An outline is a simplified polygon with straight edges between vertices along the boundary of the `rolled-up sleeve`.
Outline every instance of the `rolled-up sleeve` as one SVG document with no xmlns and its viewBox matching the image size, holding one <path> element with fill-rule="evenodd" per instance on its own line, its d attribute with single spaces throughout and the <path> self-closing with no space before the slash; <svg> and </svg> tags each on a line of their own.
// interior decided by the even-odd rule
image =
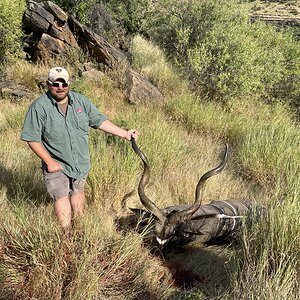
<svg viewBox="0 0 300 300">
<path fill-rule="evenodd" d="M 35 107 L 30 107 L 25 117 L 25 118 L 21 134 L 21 140 L 26 141 L 41 142 L 42 133 L 43 129 L 43 119 L 41 113 L 39 113 Z"/>
<path fill-rule="evenodd" d="M 89 126 L 96 129 L 100 127 L 100 126 L 104 121 L 108 119 L 106 116 L 99 112 L 99 110 L 95 107 L 93 103 L 90 103 L 89 109 L 88 110 L 89 122 Z"/>
</svg>

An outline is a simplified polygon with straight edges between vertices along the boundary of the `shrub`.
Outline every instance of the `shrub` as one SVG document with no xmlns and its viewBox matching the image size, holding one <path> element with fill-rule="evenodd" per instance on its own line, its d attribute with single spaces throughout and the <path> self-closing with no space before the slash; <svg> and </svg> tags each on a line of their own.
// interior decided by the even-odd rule
<svg viewBox="0 0 300 300">
<path fill-rule="evenodd" d="M 53 2 L 59 6 L 64 10 L 74 16 L 76 19 L 85 24 L 88 23 L 89 18 L 94 5 L 96 1 L 94 0 L 55 0 L 51 1 Z M 43 1 L 37 1 L 40 2 L 45 2 Z"/>
<path fill-rule="evenodd" d="M 239 24 L 231 25 L 226 28 L 220 24 L 215 26 L 199 44 L 189 50 L 188 56 L 191 67 L 193 87 L 199 90 L 205 95 L 218 99 L 225 100 L 230 97 L 246 94 L 261 88 L 259 76 L 262 70 L 258 69 L 260 66 L 255 67 L 256 55 L 259 49 L 253 40 L 249 35 L 242 37 L 247 29 Z"/>
<path fill-rule="evenodd" d="M 288 32 L 284 35 L 281 35 L 277 42 L 277 47 L 273 50 L 281 53 L 284 59 L 282 63 L 282 69 L 281 71 L 282 75 L 278 81 L 272 86 L 269 92 L 272 97 L 278 101 L 287 102 L 300 113 L 299 105 L 300 93 L 299 81 L 300 77 L 300 63 L 299 59 L 300 53 L 299 40 L 297 41 L 295 36 L 292 33 Z"/>
<path fill-rule="evenodd" d="M 219 0 L 189 1 L 182 1 L 166 0 L 157 2 L 153 12 L 155 18 L 148 19 L 148 27 L 144 29 L 154 41 L 164 48 L 187 73 L 196 89 L 209 98 L 214 98 L 225 101 L 233 97 L 244 97 L 255 93 L 269 100 L 276 99 L 287 101 L 296 102 L 300 94 L 296 83 L 299 77 L 299 42 L 290 34 L 279 32 L 273 27 L 260 22 L 250 23 L 248 15 L 249 11 L 246 6 L 234 0 L 224 2 Z"/>
<path fill-rule="evenodd" d="M 269 98 L 274 95 L 273 91 L 276 85 L 283 80 L 288 72 L 287 59 L 289 59 L 281 49 L 281 44 L 287 41 L 285 37 L 277 32 L 272 28 L 263 24 L 255 24 L 251 26 L 243 22 L 234 24 L 226 27 L 222 24 L 216 25 L 199 44 L 189 51 L 189 61 L 191 65 L 193 83 L 199 88 L 200 87 L 203 93 L 218 99 L 226 100 L 233 97 L 240 96 L 246 96 L 256 93 L 262 94 Z"/>
<path fill-rule="evenodd" d="M 148 24 L 145 29 L 151 38 L 166 49 L 167 53 L 174 57 L 182 63 L 185 62 L 188 66 L 187 55 L 189 49 L 193 49 L 214 27 L 216 24 L 224 22 L 227 25 L 234 20 L 237 21 L 246 18 L 237 10 L 235 1 L 229 1 L 211 0 L 199 1 L 195 0 L 187 1 L 163 0 L 165 1 L 158 1 L 152 12 L 155 16 L 155 18 L 151 16 L 148 20 Z"/>
<path fill-rule="evenodd" d="M 132 34 L 141 33 L 145 25 L 148 13 L 151 11 L 152 3 L 154 1 L 148 0 L 110 0 L 102 1 L 110 12 L 114 19 L 118 20 L 120 26 L 126 29 L 127 34 Z"/>
<path fill-rule="evenodd" d="M 0 64 L 2 65 L 6 62 L 11 60 L 17 57 L 21 54 L 21 42 L 22 32 L 21 28 L 22 18 L 23 13 L 25 10 L 25 0 L 17 0 L 13 1 L 5 0 L 0 0 L 0 33 L 1 37 L 0 42 Z"/>
</svg>

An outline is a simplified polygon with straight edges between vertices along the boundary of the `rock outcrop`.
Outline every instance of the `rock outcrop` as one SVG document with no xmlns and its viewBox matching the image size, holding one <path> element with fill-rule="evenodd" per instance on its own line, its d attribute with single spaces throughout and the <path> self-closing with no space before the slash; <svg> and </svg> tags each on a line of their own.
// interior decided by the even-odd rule
<svg viewBox="0 0 300 300">
<path fill-rule="evenodd" d="M 24 50 L 31 56 L 32 60 L 36 61 L 38 60 L 45 61 L 54 56 L 64 54 L 68 47 L 73 47 L 79 49 L 77 42 L 73 34 L 70 30 L 68 24 L 68 15 L 59 7 L 52 2 L 48 1 L 43 4 L 30 1 L 28 7 L 23 16 L 23 28 L 27 36 L 26 40 L 28 47 Z"/>
<path fill-rule="evenodd" d="M 152 102 L 154 97 L 156 101 L 162 103 L 164 99 L 162 94 L 161 93 L 158 88 L 151 84 L 151 82 L 141 75 L 133 70 L 128 68 L 126 74 L 126 99 L 129 103 L 134 104 L 136 104 L 148 102 Z"/>
<path fill-rule="evenodd" d="M 251 21 L 263 21 L 267 23 L 277 24 L 278 25 L 283 26 L 287 25 L 288 26 L 300 26 L 300 17 L 294 16 L 296 17 L 290 16 L 286 16 L 273 14 L 261 13 L 255 13 L 250 16 Z"/>
<path fill-rule="evenodd" d="M 14 101 L 17 101 L 24 98 L 29 99 L 34 99 L 35 97 L 34 93 L 33 93 L 22 85 L 18 84 L 13 80 L 12 80 L 5 75 L 1 75 L 3 76 L 0 76 L 0 99 L 3 98 L 9 98 Z"/>
<path fill-rule="evenodd" d="M 67 53 L 72 49 L 81 49 L 99 63 L 103 64 L 108 68 L 113 69 L 126 60 L 126 55 L 120 50 L 109 44 L 107 40 L 93 32 L 93 31 L 65 12 L 55 4 L 50 1 L 40 3 L 30 0 L 26 11 L 23 18 L 23 25 L 26 36 L 26 42 L 28 46 L 24 49 L 32 61 L 46 61 L 53 57 L 59 57 Z M 163 97 L 160 91 L 149 81 L 128 67 L 126 74 L 127 82 L 125 83 L 126 87 L 126 100 L 135 104 L 145 101 L 156 101 L 161 102 Z M 91 76 L 101 73 L 94 70 L 84 74 Z"/>
</svg>

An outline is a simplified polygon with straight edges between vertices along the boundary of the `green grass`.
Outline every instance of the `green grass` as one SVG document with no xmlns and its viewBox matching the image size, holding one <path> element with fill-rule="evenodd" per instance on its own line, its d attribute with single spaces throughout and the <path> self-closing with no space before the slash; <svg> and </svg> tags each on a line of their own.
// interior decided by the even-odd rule
<svg viewBox="0 0 300 300">
<path fill-rule="evenodd" d="M 142 164 L 127 142 L 95 130 L 90 131 L 90 146 L 92 166 L 87 185 L 88 206 L 84 216 L 76 222 L 73 236 L 68 243 L 64 242 L 53 212 L 53 205 L 46 194 L 39 165 L 39 160 L 19 138 L 23 119 L 31 100 L 14 104 L 8 99 L 1 100 L 0 105 L 0 281 L 0 299 L 203 299 L 286 299 L 298 299 L 300 255 L 299 248 L 299 206 L 298 201 L 300 193 L 299 168 L 299 127 L 286 107 L 278 104 L 272 106 L 255 99 L 236 99 L 225 105 L 204 101 L 180 85 L 169 94 L 170 98 L 163 107 L 152 104 L 133 106 L 124 103 L 123 89 L 108 78 L 93 80 L 76 78 L 74 88 L 92 98 L 94 103 L 117 124 L 125 128 L 137 127 L 141 133 L 138 143 L 149 159 L 151 168 L 151 177 L 145 193 L 160 207 L 180 203 L 192 203 L 196 184 L 202 174 L 217 165 L 224 150 L 224 144 L 229 142 L 230 158 L 224 171 L 208 181 L 204 193 L 204 202 L 219 199 L 251 199 L 269 207 L 268 216 L 246 227 L 238 245 L 207 247 L 200 245 L 192 245 L 183 252 L 171 254 L 162 258 L 154 254 L 143 242 L 143 234 L 138 234 L 129 227 L 117 226 L 116 220 L 129 221 L 132 216 L 128 210 L 122 210 L 122 197 L 137 186 L 142 170 Z M 39 74 L 41 66 L 27 65 L 23 70 L 29 74 Z M 143 207 L 135 194 L 126 204 L 130 207 Z M 189 279 L 193 289 L 185 289 L 179 284 L 180 278 Z M 25 78 L 18 63 L 11 71 L 19 74 L 17 78 Z M 25 85 L 31 86 L 34 79 L 30 79 Z"/>
<path fill-rule="evenodd" d="M 144 76 L 154 83 L 165 95 L 173 95 L 181 89 L 185 89 L 187 83 L 174 70 L 159 47 L 153 44 L 137 34 L 132 40 L 130 51 L 132 58 L 132 65 L 134 69 L 138 71 Z"/>
</svg>

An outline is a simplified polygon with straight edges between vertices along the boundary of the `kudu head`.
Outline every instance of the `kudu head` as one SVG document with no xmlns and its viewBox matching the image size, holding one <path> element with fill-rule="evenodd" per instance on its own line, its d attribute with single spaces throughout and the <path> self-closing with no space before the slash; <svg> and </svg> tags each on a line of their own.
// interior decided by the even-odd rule
<svg viewBox="0 0 300 300">
<path fill-rule="evenodd" d="M 225 166 L 228 158 L 228 145 L 226 144 L 225 154 L 220 164 L 215 168 L 205 173 L 200 179 L 196 187 L 194 204 L 182 210 L 175 209 L 170 211 L 165 209 L 161 209 L 145 195 L 145 188 L 149 181 L 150 175 L 150 169 L 148 160 L 144 153 L 139 149 L 134 138 L 131 139 L 133 149 L 142 161 L 144 166 L 143 173 L 138 186 L 138 192 L 142 205 L 156 218 L 155 227 L 155 233 L 157 242 L 161 245 L 166 244 L 174 238 L 176 239 L 181 233 L 180 229 L 186 222 L 190 221 L 194 213 L 200 208 L 202 199 L 202 190 L 205 183 L 208 178 L 221 172 Z"/>
</svg>

